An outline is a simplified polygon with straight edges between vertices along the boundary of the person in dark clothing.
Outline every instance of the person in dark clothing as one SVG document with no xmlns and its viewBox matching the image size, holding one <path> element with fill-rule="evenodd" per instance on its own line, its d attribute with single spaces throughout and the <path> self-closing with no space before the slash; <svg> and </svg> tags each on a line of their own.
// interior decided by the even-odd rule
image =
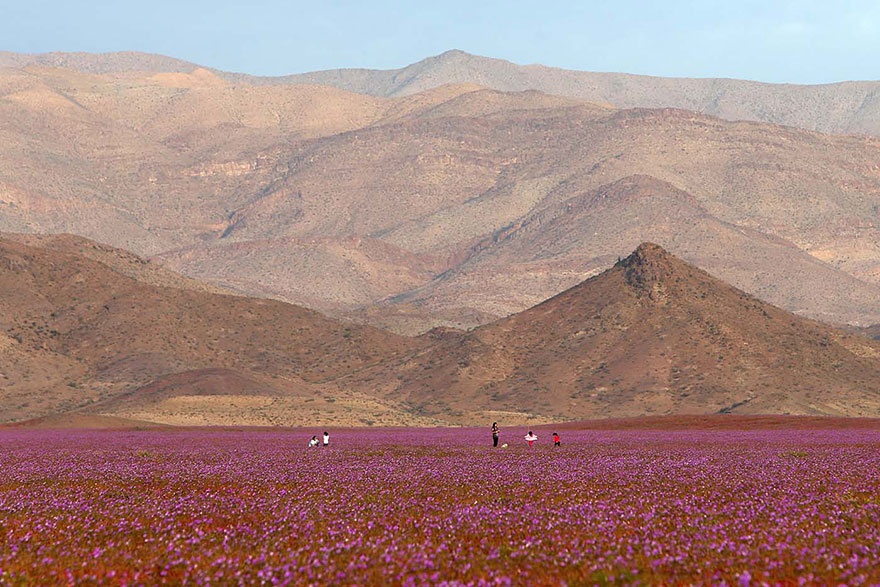
<svg viewBox="0 0 880 587">
<path fill-rule="evenodd" d="M 499 438 L 499 430 L 497 422 L 493 422 L 491 429 L 493 442 L 493 447 L 497 447 Z"/>
</svg>

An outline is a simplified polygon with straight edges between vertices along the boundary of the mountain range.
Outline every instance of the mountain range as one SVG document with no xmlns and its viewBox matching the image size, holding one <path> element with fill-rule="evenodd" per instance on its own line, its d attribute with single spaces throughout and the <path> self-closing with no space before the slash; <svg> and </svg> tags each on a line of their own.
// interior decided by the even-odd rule
<svg viewBox="0 0 880 587">
<path fill-rule="evenodd" d="M 724 78 L 665 78 L 631 74 L 567 70 L 538 64 L 520 65 L 508 61 L 475 55 L 459 50 L 451 50 L 398 69 L 384 70 L 358 69 L 339 69 L 271 77 L 262 77 L 207 68 L 171 57 L 133 52 L 99 54 L 75 53 L 19 54 L 0 51 L 0 68 L 50 66 L 97 74 L 154 73 L 189 73 L 200 68 L 210 70 L 228 82 L 247 85 L 277 85 L 304 84 L 334 87 L 355 93 L 383 97 L 407 96 L 446 85 L 472 84 L 505 92 L 535 90 L 543 93 L 614 105 L 619 108 L 678 108 L 730 120 L 750 120 L 797 127 L 826 133 L 880 135 L 880 80 L 853 81 L 816 85 L 776 84 Z"/>
<path fill-rule="evenodd" d="M 536 90 L 544 93 L 615 105 L 619 108 L 677 108 L 730 120 L 751 120 L 791 126 L 828 133 L 877 135 L 880 131 L 880 81 L 855 81 L 818 85 L 775 84 L 729 79 L 666 78 L 627 74 L 574 71 L 540 65 L 519 65 L 503 60 L 473 55 L 459 50 L 452 50 L 399 69 L 390 70 L 341 69 L 270 78 L 230 77 L 267 83 L 305 83 L 331 86 L 363 94 L 392 97 L 409 95 L 447 84 L 472 83 L 505 92 Z"/>
<path fill-rule="evenodd" d="M 712 413 L 880 416 L 880 342 L 797 316 L 763 302 L 674 257 L 657 245 L 645 243 L 606 271 L 534 307 L 469 331 L 438 328 L 418 337 L 406 337 L 325 317 L 313 311 L 280 302 L 219 293 L 122 251 L 76 237 L 7 236 L 0 240 L 0 343 L 3 421 L 62 414 L 64 418 L 98 417 L 180 425 L 422 425 L 483 424 L 494 419 L 510 425 L 602 417 Z"/>
<path fill-rule="evenodd" d="M 747 292 L 801 315 L 832 323 L 865 326 L 880 322 L 877 214 L 880 204 L 880 142 L 869 136 L 828 135 L 775 124 L 726 120 L 683 109 L 622 108 L 599 95 L 600 103 L 534 91 L 504 92 L 475 85 L 496 79 L 488 73 L 519 67 L 454 51 L 422 62 L 403 75 L 419 93 L 386 98 L 300 83 L 307 78 L 256 79 L 218 72 L 164 57 L 135 54 L 0 56 L 0 231 L 80 235 L 151 258 L 178 272 L 242 294 L 275 298 L 405 334 L 416 334 L 437 326 L 468 328 L 523 310 L 608 268 L 643 241 L 652 241 Z M 473 75 L 462 84 L 423 89 L 428 82 L 462 81 L 441 74 Z M 552 78 L 559 71 L 538 68 Z"/>
<path fill-rule="evenodd" d="M 774 413 L 877 416 L 877 343 L 829 325 L 873 333 L 880 322 L 880 143 L 875 81 L 791 87 L 732 80 L 676 80 L 517 65 L 452 51 L 395 71 L 341 70 L 268 79 L 224 72 L 166 57 L 134 53 L 24 55 L 0 52 L 0 401 L 7 421 L 59 414 L 177 424 L 241 424 L 418 425 L 530 422 L 647 414 Z"/>
</svg>

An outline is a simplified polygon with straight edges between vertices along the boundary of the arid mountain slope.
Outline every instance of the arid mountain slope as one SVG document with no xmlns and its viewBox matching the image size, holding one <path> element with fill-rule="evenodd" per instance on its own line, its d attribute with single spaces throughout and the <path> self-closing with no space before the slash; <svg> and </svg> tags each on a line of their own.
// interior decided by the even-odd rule
<svg viewBox="0 0 880 587">
<path fill-rule="evenodd" d="M 878 287 L 842 273 L 786 242 L 752 229 L 734 226 L 710 214 L 692 195 L 649 176 L 630 176 L 533 213 L 484 242 L 469 259 L 430 284 L 372 308 L 363 320 L 403 331 L 414 312 L 439 316 L 505 315 L 519 311 L 524 303 L 537 304 L 545 299 L 547 290 L 562 290 L 611 266 L 620 256 L 621 247 L 633 248 L 648 239 L 672 250 L 706 270 L 752 291 L 758 298 L 769 299 L 786 308 L 830 321 L 845 315 L 866 317 L 876 315 Z M 821 299 L 824 315 L 817 312 L 812 300 Z M 464 298 L 469 304 L 462 308 Z"/>
<path fill-rule="evenodd" d="M 531 309 L 468 332 L 439 329 L 417 338 L 400 337 L 368 327 L 342 323 L 288 304 L 204 292 L 180 278 L 185 288 L 156 286 L 136 278 L 156 279 L 157 271 L 121 272 L 91 257 L 106 258 L 124 267 L 126 254 L 77 238 L 51 239 L 49 247 L 4 236 L 0 241 L 0 403 L 4 422 L 56 414 L 52 421 L 63 424 L 65 412 L 75 421 L 91 415 L 165 424 L 338 426 L 476 424 L 495 419 L 511 424 L 636 415 L 733 412 L 879 416 L 880 412 L 880 342 L 814 323 L 766 304 L 669 255 L 657 245 L 645 244 L 611 269 Z"/>
<path fill-rule="evenodd" d="M 173 272 L 156 263 L 148 261 L 130 252 L 68 234 L 49 235 L 33 234 L 3 234 L 2 238 L 7 242 L 50 251 L 56 251 L 63 255 L 73 254 L 100 263 L 115 272 L 147 285 L 197 291 L 210 293 L 232 295 L 233 292 Z"/>
<path fill-rule="evenodd" d="M 451 83 L 471 83 L 506 92 L 530 90 L 610 104 L 620 108 L 680 108 L 731 120 L 750 120 L 780 124 L 829 133 L 879 135 L 880 131 L 880 81 L 858 81 L 819 85 L 774 84 L 728 79 L 663 78 L 615 73 L 602 73 L 567 70 L 537 65 L 517 65 L 507 61 L 478 56 L 452 50 L 397 70 L 358 70 L 346 69 L 315 72 L 272 79 L 258 79 L 264 83 L 306 83 L 332 86 L 364 94 L 392 97 L 408 95 Z"/>
<path fill-rule="evenodd" d="M 197 65 L 181 60 L 160 55 L 131 51 L 104 53 L 66 52 L 56 52 L 40 54 L 25 54 L 0 51 L 0 68 L 20 68 L 34 65 L 65 68 L 86 73 L 105 74 L 121 74 L 133 72 L 168 73 L 185 73 L 197 69 Z"/>
<path fill-rule="evenodd" d="M 275 293 L 322 282 L 318 267 L 349 267 L 348 272 L 365 285 L 324 291 L 325 303 L 315 307 L 336 312 L 341 307 L 368 306 L 379 299 L 413 291 L 432 271 L 442 285 L 457 290 L 458 308 L 497 316 L 520 310 L 606 267 L 642 240 L 652 239 L 695 261 L 699 250 L 717 250 L 719 276 L 750 292 L 767 292 L 768 300 L 810 316 L 834 322 L 877 322 L 877 248 L 874 206 L 880 201 L 879 145 L 870 139 L 831 137 L 752 123 L 728 123 L 679 111 L 619 111 L 583 106 L 508 111 L 472 118 L 467 116 L 413 117 L 319 140 L 306 145 L 289 172 L 255 203 L 236 212 L 222 241 L 208 241 L 161 256 L 177 270 L 210 280 L 217 249 L 228 252 L 223 257 L 225 279 L 240 271 Z M 527 223 L 529 232 L 540 233 L 545 224 L 529 221 L 556 209 L 555 216 L 597 213 L 576 203 L 630 175 L 650 176 L 690 194 L 706 219 L 740 232 L 742 242 L 756 238 L 765 243 L 733 248 L 717 230 L 693 231 L 676 242 L 667 239 L 682 222 L 669 215 L 666 228 L 647 220 L 656 216 L 616 212 L 621 220 L 608 226 L 595 219 L 592 242 L 571 240 L 561 250 L 550 237 L 534 242 L 546 247 L 533 249 L 528 256 L 536 260 L 528 272 L 535 277 L 530 288 L 472 288 L 444 283 L 458 274 L 455 269 L 479 251 L 481 260 L 497 254 L 499 259 L 523 258 L 503 253 L 514 241 L 503 237 Z M 775 240 L 777 251 L 804 259 L 803 251 L 827 263 L 804 265 L 754 253 Z M 509 306 L 496 310 L 477 300 L 483 296 L 502 295 Z M 273 276 L 263 269 L 287 256 L 291 264 Z M 321 291 L 301 291 L 287 299 L 312 301 L 321 297 Z M 820 296 L 808 283 L 820 281 L 836 291 Z M 494 93 L 471 93 L 450 102 L 494 97 Z M 386 247 L 371 246 L 368 256 L 352 249 L 380 240 Z M 837 268 L 858 279 L 827 277 Z M 405 271 L 376 270 L 380 267 L 404 263 Z M 812 267 L 824 275 L 801 274 L 799 269 Z M 470 287 L 479 287 L 488 276 L 477 277 Z M 237 242 L 260 243 L 243 248 Z"/>
<path fill-rule="evenodd" d="M 864 325 L 880 322 L 880 257 L 877 212 L 880 206 L 880 143 L 874 138 L 823 135 L 774 125 L 726 121 L 681 110 L 626 110 L 533 92 L 504 93 L 465 85 L 447 86 L 400 98 L 377 98 L 325 87 L 295 85 L 255 86 L 199 68 L 103 74 L 35 64 L 0 71 L 0 231 L 78 234 L 155 259 L 185 274 L 233 291 L 272 297 L 415 334 L 436 325 L 471 327 L 528 307 L 605 269 L 643 240 L 652 240 L 741 288 L 798 313 L 831 322 Z M 633 182 L 635 192 L 601 203 L 601 194 L 615 194 Z"/>
<path fill-rule="evenodd" d="M 791 126 L 828 133 L 880 135 L 880 81 L 847 81 L 818 85 L 775 84 L 729 79 L 664 78 L 620 73 L 606 73 L 569 70 L 538 65 L 518 65 L 508 61 L 469 54 L 458 50 L 451 50 L 399 69 L 391 70 L 341 69 L 273 77 L 262 77 L 216 70 L 165 56 L 133 52 L 93 54 L 77 53 L 20 54 L 0 51 L 0 68 L 20 68 L 32 66 L 59 67 L 86 73 L 128 76 L 132 74 L 189 74 L 200 68 L 236 85 L 274 85 L 305 84 L 329 86 L 356 93 L 381 97 L 408 96 L 452 84 L 471 84 L 505 92 L 536 90 L 543 93 L 612 105 L 618 108 L 679 108 L 731 120 L 751 120 Z"/>
<path fill-rule="evenodd" d="M 877 416 L 880 412 L 880 343 L 794 316 L 723 283 L 652 244 L 644 244 L 611 269 L 532 308 L 467 333 L 440 332 L 428 337 L 438 340 L 436 346 L 391 368 L 382 365 L 382 377 L 398 381 L 387 391 L 427 415 L 458 409 L 464 418 L 483 407 L 480 418 L 523 412 L 576 419 L 676 413 L 776 413 Z"/>
<path fill-rule="evenodd" d="M 263 397 L 263 423 L 301 422 L 307 401 L 325 397 L 357 398 L 356 392 L 341 389 L 328 382 L 344 374 L 419 346 L 417 342 L 368 327 L 339 323 L 310 310 L 278 302 L 209 293 L 195 288 L 163 287 L 139 281 L 79 252 L 94 249 L 107 257 L 107 248 L 79 239 L 53 243 L 52 248 L 22 244 L 21 239 L 4 237 L 0 242 L 0 353 L 2 357 L 2 419 L 7 421 L 84 407 L 103 413 L 102 402 L 117 399 L 115 415 L 138 418 L 121 410 L 123 394 L 142 395 L 141 406 L 155 389 L 175 388 L 177 396 L 190 397 L 187 410 L 181 410 L 188 423 L 223 423 L 216 404 L 262 401 L 253 397 Z M 373 403 L 378 410 L 377 422 L 396 413 L 394 408 Z M 365 407 L 363 401 L 348 406 L 348 419 Z M 174 414 L 166 409 L 165 420 L 174 423 Z M 262 423 L 251 413 L 248 423 Z M 143 271 L 138 276 L 154 277 L 153 272 Z M 151 411 L 146 420 L 157 419 Z"/>
</svg>

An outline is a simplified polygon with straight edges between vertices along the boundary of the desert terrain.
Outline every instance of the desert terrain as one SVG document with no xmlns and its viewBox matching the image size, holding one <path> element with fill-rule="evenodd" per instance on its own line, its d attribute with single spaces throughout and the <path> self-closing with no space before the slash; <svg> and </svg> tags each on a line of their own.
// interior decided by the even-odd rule
<svg viewBox="0 0 880 587">
<path fill-rule="evenodd" d="M 331 318 L 284 302 L 220 293 L 130 254 L 77 237 L 6 236 L 0 240 L 0 302 L 2 306 L 2 412 L 5 423 L 41 418 L 35 425 L 66 426 L 98 416 L 97 426 L 159 424 L 189 426 L 388 426 L 480 425 L 493 421 L 534 426 L 556 422 L 654 415 L 711 414 L 772 414 L 880 417 L 880 341 L 813 321 L 770 305 L 677 258 L 655 244 L 646 243 L 602 273 L 534 307 L 468 331 L 438 328 L 415 338 Z"/>
<path fill-rule="evenodd" d="M 318 85 L 350 75 L 265 79 L 236 76 L 167 58 L 135 54 L 30 56 L 3 54 L 0 64 L 0 231 L 41 234 L 71 233 L 121 248 L 224 290 L 299 304 L 335 316 L 414 336 L 437 326 L 471 328 L 526 309 L 606 269 L 648 240 L 743 290 L 797 314 L 835 324 L 865 327 L 880 322 L 877 211 L 880 200 L 880 142 L 869 133 L 838 123 L 832 127 L 778 119 L 756 121 L 688 103 L 639 101 L 619 96 L 566 93 L 555 86 L 505 85 L 484 71 L 502 71 L 508 65 L 453 52 L 421 64 L 406 90 L 381 91 L 376 81 L 367 87 Z M 851 112 L 846 84 L 824 89 L 808 101 L 817 112 Z M 752 102 L 763 105 L 762 90 L 796 93 L 804 88 L 748 86 Z M 779 108 L 804 113 L 804 98 L 775 99 Z M 690 96 L 685 80 L 667 80 L 662 83 Z M 632 95 L 662 96 L 647 86 Z"/>
<path fill-rule="evenodd" d="M 0 54 L 0 421 L 19 422 L 202 426 L 304 426 L 319 420 L 332 427 L 480 425 L 493 420 L 526 424 L 685 414 L 773 414 L 880 417 L 880 345 L 870 337 L 880 322 L 880 150 L 871 82 L 802 87 L 723 80 L 673 80 L 553 70 L 449 52 L 395 72 L 337 71 L 269 79 L 224 72 L 162 56 L 137 54 Z"/>
</svg>

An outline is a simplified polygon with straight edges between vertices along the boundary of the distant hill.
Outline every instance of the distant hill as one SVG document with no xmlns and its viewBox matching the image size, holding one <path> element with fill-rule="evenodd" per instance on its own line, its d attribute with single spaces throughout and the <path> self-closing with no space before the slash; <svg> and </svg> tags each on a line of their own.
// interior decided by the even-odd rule
<svg viewBox="0 0 880 587">
<path fill-rule="evenodd" d="M 340 69 L 267 77 L 218 70 L 166 56 L 136 52 L 22 54 L 0 51 L 0 68 L 19 68 L 33 66 L 59 67 L 92 74 L 123 74 L 135 72 L 168 73 L 190 73 L 201 68 L 235 84 L 254 85 L 278 85 L 303 84 L 330 86 L 352 92 L 380 97 L 407 96 L 448 85 L 469 84 L 505 92 L 533 91 L 611 105 L 617 108 L 678 108 L 731 120 L 748 120 L 780 124 L 826 133 L 880 135 L 880 80 L 858 80 L 816 85 L 776 84 L 724 78 L 667 78 L 611 72 L 591 72 L 556 68 L 538 64 L 520 65 L 504 60 L 474 55 L 458 50 L 451 50 L 393 70 Z"/>
<path fill-rule="evenodd" d="M 647 237 L 662 243 L 690 261 L 764 299 L 829 322 L 840 322 L 839 316 L 873 316 L 878 299 L 877 288 L 821 262 L 783 240 L 724 222 L 712 214 L 692 195 L 650 176 L 629 176 L 535 212 L 483 242 L 469 259 L 428 285 L 369 308 L 362 320 L 403 331 L 413 315 L 467 316 L 461 309 L 464 291 L 481 292 L 470 299 L 466 310 L 478 313 L 474 321 L 485 321 L 478 312 L 499 316 L 519 311 L 523 305 L 540 303 L 552 287 L 563 289 L 614 264 L 622 247 L 634 248 Z"/>
<path fill-rule="evenodd" d="M 65 68 L 91 74 L 114 74 L 136 72 L 150 72 L 154 73 L 167 72 L 190 72 L 198 68 L 197 65 L 181 60 L 160 55 L 132 51 L 103 53 L 98 54 L 81 52 L 74 53 L 60 52 L 37 54 L 25 54 L 0 51 L 0 68 L 20 68 L 32 66 L 41 66 Z"/>
<path fill-rule="evenodd" d="M 392 97 L 409 95 L 447 84 L 472 83 L 504 92 L 530 90 L 610 104 L 620 108 L 680 108 L 731 120 L 749 120 L 781 124 L 827 133 L 880 135 L 880 81 L 855 81 L 818 85 L 775 84 L 729 79 L 664 78 L 618 73 L 583 72 L 536 65 L 518 65 L 507 61 L 473 55 L 453 49 L 397 70 L 341 69 L 270 78 L 243 78 L 259 83 L 305 83 L 327 85 L 363 94 Z"/>
</svg>

